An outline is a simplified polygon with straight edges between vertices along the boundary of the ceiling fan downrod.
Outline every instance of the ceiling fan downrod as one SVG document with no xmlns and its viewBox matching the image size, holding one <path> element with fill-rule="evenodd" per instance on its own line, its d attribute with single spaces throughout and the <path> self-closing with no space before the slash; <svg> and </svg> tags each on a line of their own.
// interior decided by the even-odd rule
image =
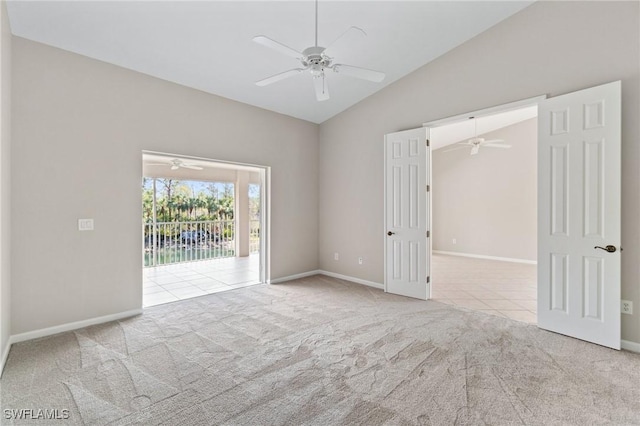
<svg viewBox="0 0 640 426">
<path fill-rule="evenodd" d="M 318 47 L 318 0 L 316 0 L 315 3 L 315 47 Z"/>
</svg>

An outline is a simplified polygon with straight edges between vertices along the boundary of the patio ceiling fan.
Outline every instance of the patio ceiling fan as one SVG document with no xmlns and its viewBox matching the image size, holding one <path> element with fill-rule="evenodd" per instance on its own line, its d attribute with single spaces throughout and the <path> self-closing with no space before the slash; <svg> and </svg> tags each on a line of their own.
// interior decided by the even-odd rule
<svg viewBox="0 0 640 426">
<path fill-rule="evenodd" d="M 499 148 L 506 149 L 511 148 L 511 145 L 505 143 L 501 143 L 505 141 L 501 139 L 495 139 L 485 140 L 484 138 L 478 137 L 477 132 L 477 119 L 474 117 L 469 117 L 474 119 L 474 137 L 464 142 L 460 142 L 456 145 L 460 145 L 442 152 L 446 152 L 453 151 L 464 148 L 471 147 L 470 155 L 477 155 L 481 147 Z"/>
<path fill-rule="evenodd" d="M 301 64 L 301 68 L 295 68 L 272 76 L 256 82 L 257 86 L 265 86 L 307 71 L 312 76 L 317 100 L 322 101 L 329 99 L 329 92 L 326 77 L 328 71 L 374 82 L 381 82 L 385 77 L 385 73 L 355 66 L 336 63 L 331 55 L 332 50 L 339 41 L 365 36 L 365 32 L 360 28 L 353 26 L 348 29 L 326 48 L 318 45 L 318 0 L 315 1 L 315 44 L 300 52 L 283 44 L 263 35 L 255 36 L 252 41 L 299 60 Z"/>
<path fill-rule="evenodd" d="M 179 159 L 173 159 L 166 163 L 148 163 L 147 166 L 170 166 L 171 170 L 177 170 L 183 168 L 194 170 L 203 170 L 203 167 L 197 166 L 193 164 L 187 163 Z"/>
</svg>

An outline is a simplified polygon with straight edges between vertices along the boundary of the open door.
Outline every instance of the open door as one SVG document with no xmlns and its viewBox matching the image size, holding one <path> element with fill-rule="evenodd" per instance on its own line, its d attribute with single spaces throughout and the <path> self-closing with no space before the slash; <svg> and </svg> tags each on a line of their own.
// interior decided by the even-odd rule
<svg viewBox="0 0 640 426">
<path fill-rule="evenodd" d="M 385 288 L 385 292 L 426 300 L 429 296 L 429 268 L 430 246 L 428 239 L 428 228 L 430 217 L 428 184 L 430 179 L 429 165 L 428 128 L 420 128 L 385 135 Z"/>
<path fill-rule="evenodd" d="M 538 234 L 538 324 L 541 328 L 620 350 L 621 198 L 621 85 L 619 81 L 542 101 L 539 105 Z"/>
</svg>

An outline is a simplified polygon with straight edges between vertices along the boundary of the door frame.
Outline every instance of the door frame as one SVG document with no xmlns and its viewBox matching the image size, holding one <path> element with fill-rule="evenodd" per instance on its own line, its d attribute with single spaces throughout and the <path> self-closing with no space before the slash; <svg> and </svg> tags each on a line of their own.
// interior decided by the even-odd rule
<svg viewBox="0 0 640 426">
<path fill-rule="evenodd" d="M 478 117 L 487 116 L 533 106 L 537 106 L 542 101 L 548 98 L 546 94 L 524 99 L 517 101 L 490 107 L 468 112 L 423 123 L 423 127 L 429 128 L 428 135 L 431 129 L 439 127 L 469 120 L 470 117 Z M 432 230 L 432 220 L 433 216 L 432 211 L 432 202 L 429 203 L 430 215 L 430 222 L 427 229 Z M 432 160 L 433 156 L 429 154 L 428 163 L 428 167 L 431 174 L 432 171 Z M 431 291 L 433 282 L 433 278 L 428 285 L 428 299 L 431 299 Z M 433 252 L 431 248 L 427 262 L 431 264 Z M 431 246 L 432 239 L 430 238 L 428 242 Z M 429 181 L 432 182 L 430 175 Z"/>
<path fill-rule="evenodd" d="M 431 129 L 467 120 L 471 117 L 476 117 L 496 114 L 532 106 L 536 106 L 542 101 L 547 99 L 548 95 L 539 95 L 533 97 L 498 105 L 438 119 L 423 123 L 422 126 L 426 128 L 426 133 L 430 139 Z M 387 291 L 387 277 L 386 264 L 387 262 L 386 237 L 383 244 L 384 256 L 384 290 Z M 432 238 L 428 238 L 427 243 L 429 246 L 427 264 L 430 268 L 432 264 Z M 384 215 L 383 219 L 385 228 L 387 221 L 386 212 L 387 194 L 385 177 L 384 193 Z M 432 157 L 431 152 L 427 159 L 427 167 L 429 171 L 429 182 L 432 183 Z M 432 232 L 432 204 L 429 200 L 428 205 L 430 222 L 427 225 L 428 230 Z M 427 285 L 427 300 L 431 299 L 433 281 L 431 278 Z M 385 149 L 385 175 L 386 177 L 386 147 Z M 422 220 L 427 220 L 423 216 Z"/>
<path fill-rule="evenodd" d="M 268 166 L 237 162 L 179 154 L 146 150 L 142 150 L 141 155 L 141 160 L 144 155 L 158 155 L 170 157 L 174 157 L 187 160 L 194 160 L 203 161 L 225 165 L 241 167 L 250 167 L 255 169 L 259 172 L 261 185 L 260 198 L 261 203 L 260 226 L 260 245 L 259 268 L 259 279 L 260 283 L 270 283 L 270 236 L 271 232 L 270 228 L 271 206 L 271 167 Z M 143 174 L 141 170 L 141 178 Z M 142 260 L 139 265 L 142 265 Z"/>
</svg>

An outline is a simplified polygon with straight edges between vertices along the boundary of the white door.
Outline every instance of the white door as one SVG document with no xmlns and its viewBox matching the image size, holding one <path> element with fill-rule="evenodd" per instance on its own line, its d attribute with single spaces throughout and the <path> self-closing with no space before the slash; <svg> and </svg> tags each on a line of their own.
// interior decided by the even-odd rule
<svg viewBox="0 0 640 426">
<path fill-rule="evenodd" d="M 428 269 L 430 252 L 427 236 L 428 225 L 430 221 L 428 198 L 429 163 L 428 158 L 428 128 L 420 128 L 385 135 L 385 292 L 427 300 L 429 293 L 428 279 L 429 273 Z"/>
<path fill-rule="evenodd" d="M 615 82 L 542 101 L 539 106 L 538 228 L 538 326 L 542 328 L 620 350 L 621 183 L 621 83 Z"/>
</svg>

